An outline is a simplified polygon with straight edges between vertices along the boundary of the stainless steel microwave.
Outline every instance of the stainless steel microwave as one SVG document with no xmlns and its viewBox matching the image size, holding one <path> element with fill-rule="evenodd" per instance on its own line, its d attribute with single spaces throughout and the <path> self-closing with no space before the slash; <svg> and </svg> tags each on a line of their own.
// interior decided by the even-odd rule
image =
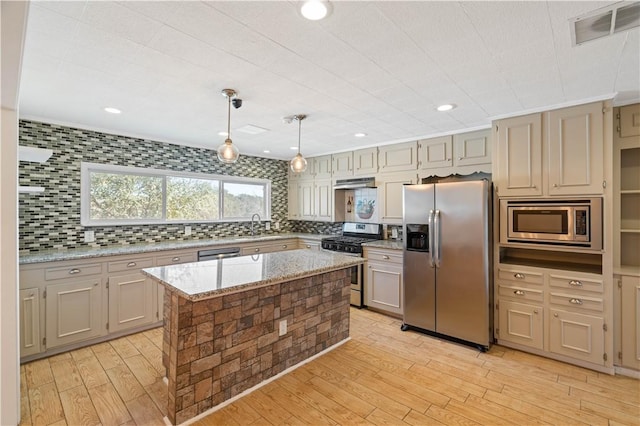
<svg viewBox="0 0 640 426">
<path fill-rule="evenodd" d="M 590 198 L 563 200 L 547 199 L 525 200 L 500 200 L 500 215 L 501 243 L 509 243 L 528 244 L 582 248 L 598 251 L 602 249 L 602 198 Z"/>
</svg>

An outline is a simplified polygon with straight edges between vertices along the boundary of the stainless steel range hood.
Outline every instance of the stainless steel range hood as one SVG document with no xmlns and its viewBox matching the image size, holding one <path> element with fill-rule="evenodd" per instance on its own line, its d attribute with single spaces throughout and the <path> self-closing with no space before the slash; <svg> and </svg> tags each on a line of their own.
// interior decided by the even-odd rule
<svg viewBox="0 0 640 426">
<path fill-rule="evenodd" d="M 340 179 L 336 180 L 336 185 L 335 183 L 334 189 L 346 189 L 369 188 L 375 188 L 375 177 L 367 177 L 365 178 L 358 178 Z"/>
</svg>

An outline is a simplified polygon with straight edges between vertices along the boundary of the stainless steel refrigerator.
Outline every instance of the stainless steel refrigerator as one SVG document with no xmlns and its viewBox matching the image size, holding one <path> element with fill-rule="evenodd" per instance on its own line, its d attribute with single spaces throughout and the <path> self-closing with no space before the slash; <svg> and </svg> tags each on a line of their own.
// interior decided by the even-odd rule
<svg viewBox="0 0 640 426">
<path fill-rule="evenodd" d="M 491 279 L 491 222 L 490 183 L 486 180 L 478 180 L 403 186 L 404 274 L 404 301 L 403 330 L 414 328 L 460 340 L 484 350 L 488 349 L 492 338 Z"/>
</svg>

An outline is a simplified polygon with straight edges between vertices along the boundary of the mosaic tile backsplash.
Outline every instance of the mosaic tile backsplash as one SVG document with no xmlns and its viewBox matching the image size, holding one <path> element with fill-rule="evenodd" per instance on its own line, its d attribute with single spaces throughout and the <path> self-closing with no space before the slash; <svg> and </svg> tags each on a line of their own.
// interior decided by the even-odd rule
<svg viewBox="0 0 640 426">
<path fill-rule="evenodd" d="M 213 237 L 249 235 L 249 222 L 229 223 L 192 223 L 192 236 L 183 236 L 183 225 L 156 225 L 83 227 L 80 223 L 80 176 L 81 162 L 88 162 L 193 172 L 262 178 L 270 179 L 272 183 L 272 222 L 280 221 L 280 232 L 316 232 L 316 227 L 305 222 L 291 222 L 287 220 L 287 172 L 288 162 L 284 161 L 241 155 L 237 164 L 227 165 L 217 162 L 215 151 L 116 135 L 32 121 L 21 120 L 19 126 L 19 145 L 53 149 L 53 156 L 46 163 L 19 162 L 19 183 L 24 186 L 43 186 L 46 192 L 38 194 L 19 194 L 20 238 L 20 255 L 50 249 L 66 249 L 176 240 L 194 240 Z M 95 243 L 84 243 L 84 230 L 93 230 L 95 234 Z M 334 224 L 316 224 L 323 233 L 327 227 L 334 229 Z M 275 231 L 273 225 L 271 231 L 260 230 L 263 234 Z"/>
</svg>

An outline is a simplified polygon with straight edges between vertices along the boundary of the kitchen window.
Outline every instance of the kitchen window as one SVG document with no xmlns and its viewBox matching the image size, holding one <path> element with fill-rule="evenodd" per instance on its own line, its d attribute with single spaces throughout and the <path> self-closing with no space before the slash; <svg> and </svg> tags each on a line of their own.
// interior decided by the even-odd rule
<svg viewBox="0 0 640 426">
<path fill-rule="evenodd" d="M 271 185 L 269 180 L 263 179 L 194 173 L 90 163 L 81 164 L 81 222 L 82 226 L 149 224 L 221 222 L 248 221 L 254 213 L 258 213 L 263 220 L 270 220 L 270 195 Z"/>
</svg>

